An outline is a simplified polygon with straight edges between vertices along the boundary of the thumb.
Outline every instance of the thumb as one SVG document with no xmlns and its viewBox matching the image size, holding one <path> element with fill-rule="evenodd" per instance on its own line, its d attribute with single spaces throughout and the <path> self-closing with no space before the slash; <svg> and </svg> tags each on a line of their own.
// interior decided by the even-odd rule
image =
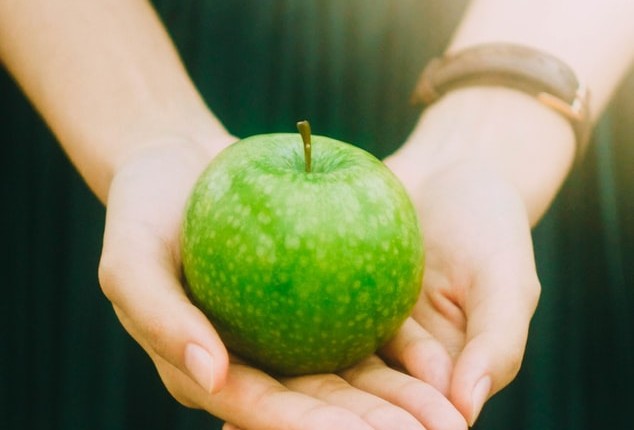
<svg viewBox="0 0 634 430">
<path fill-rule="evenodd" d="M 99 272 L 100 283 L 105 294 L 112 303 L 122 324 L 132 336 L 146 351 L 150 350 L 183 372 L 209 393 L 216 392 L 224 385 L 229 361 L 227 352 L 220 338 L 204 314 L 190 302 L 179 280 L 179 271 L 166 246 L 153 234 L 138 230 L 127 232 L 119 227 L 106 230 Z"/>
<path fill-rule="evenodd" d="M 520 369 L 525 349 L 530 321 L 537 305 L 540 288 L 534 269 L 530 275 L 522 279 L 515 276 L 481 279 L 477 281 L 487 283 L 485 288 L 474 287 L 476 297 L 470 300 L 473 304 L 467 307 L 467 333 L 465 346 L 456 360 L 450 390 L 450 398 L 472 427 L 487 399 L 510 383 L 515 377 Z"/>
</svg>

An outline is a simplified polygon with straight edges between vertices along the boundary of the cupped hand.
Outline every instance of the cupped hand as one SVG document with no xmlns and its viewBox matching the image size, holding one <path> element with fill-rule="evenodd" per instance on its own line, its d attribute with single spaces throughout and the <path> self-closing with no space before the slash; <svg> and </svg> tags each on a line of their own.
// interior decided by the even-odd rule
<svg viewBox="0 0 634 430">
<path fill-rule="evenodd" d="M 405 368 L 410 374 L 430 383 L 447 396 L 472 425 L 486 400 L 513 380 L 519 369 L 525 349 L 529 324 L 536 307 L 540 290 L 534 260 L 529 219 L 525 205 L 516 188 L 500 174 L 475 158 L 456 161 L 421 174 L 412 174 L 411 161 L 403 159 L 404 154 L 398 153 L 385 161 L 405 184 L 417 207 L 425 238 L 426 268 L 421 295 L 411 318 L 384 351 L 387 358 Z"/>
<path fill-rule="evenodd" d="M 109 190 L 105 234 L 100 270 L 101 285 L 123 326 L 148 354 L 153 361 L 165 386 L 178 401 L 186 406 L 203 409 L 231 423 L 226 426 L 251 430 L 266 429 L 405 429 L 454 430 L 467 428 L 464 419 L 445 397 L 429 384 L 388 367 L 375 356 L 340 374 L 316 375 L 292 378 L 275 378 L 230 356 L 207 318 L 190 302 L 182 285 L 179 249 L 179 232 L 186 199 L 196 179 L 215 152 L 182 140 L 174 139 L 163 144 L 153 145 L 137 153 L 118 168 Z M 228 137 L 213 147 L 225 147 L 232 138 Z"/>
</svg>

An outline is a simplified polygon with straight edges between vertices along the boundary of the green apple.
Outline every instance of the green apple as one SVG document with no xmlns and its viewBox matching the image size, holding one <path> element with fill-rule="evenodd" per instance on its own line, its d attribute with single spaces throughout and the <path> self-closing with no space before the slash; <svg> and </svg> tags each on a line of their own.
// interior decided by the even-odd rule
<svg viewBox="0 0 634 430">
<path fill-rule="evenodd" d="M 234 143 L 214 159 L 198 180 L 187 203 L 182 232 L 183 267 L 192 300 L 205 312 L 230 351 L 273 373 L 288 375 L 331 372 L 347 367 L 370 355 L 391 338 L 410 313 L 418 297 L 422 283 L 424 256 L 421 231 L 415 210 L 403 186 L 386 166 L 372 155 L 354 146 L 322 136 L 311 136 L 303 123 L 304 146 L 299 134 L 267 134 L 254 136 Z"/>
</svg>

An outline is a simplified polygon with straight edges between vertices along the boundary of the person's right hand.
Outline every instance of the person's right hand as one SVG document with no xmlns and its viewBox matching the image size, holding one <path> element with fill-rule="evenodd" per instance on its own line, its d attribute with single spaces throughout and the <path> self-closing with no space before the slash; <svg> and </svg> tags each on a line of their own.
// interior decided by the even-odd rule
<svg viewBox="0 0 634 430">
<path fill-rule="evenodd" d="M 180 227 L 186 199 L 197 177 L 216 151 L 206 150 L 186 141 L 175 139 L 160 145 L 149 146 L 118 167 L 108 192 L 106 225 L 100 271 L 101 284 L 123 326 L 150 356 L 169 392 L 182 404 L 207 411 L 242 429 L 336 429 L 349 430 L 392 429 L 465 430 L 465 420 L 444 396 L 430 385 L 386 366 L 379 358 L 373 357 L 339 375 L 329 374 L 277 379 L 228 355 L 219 337 L 203 313 L 190 302 L 183 287 L 179 249 Z M 225 147 L 234 138 L 226 136 L 215 147 Z"/>
</svg>

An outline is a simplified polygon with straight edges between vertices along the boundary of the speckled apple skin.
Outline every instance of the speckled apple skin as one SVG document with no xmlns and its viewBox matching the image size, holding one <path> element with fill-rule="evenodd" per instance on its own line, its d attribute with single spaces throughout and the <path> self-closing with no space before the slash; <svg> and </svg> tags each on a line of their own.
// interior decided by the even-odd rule
<svg viewBox="0 0 634 430">
<path fill-rule="evenodd" d="M 255 136 L 236 142 L 214 159 L 200 177 L 187 203 L 182 233 L 182 254 L 184 271 L 191 298 L 206 314 L 230 350 L 266 370 L 285 375 L 331 372 L 345 368 L 370 355 L 392 337 L 411 311 L 419 295 L 422 283 L 424 254 L 421 231 L 415 210 L 402 185 L 387 167 L 372 155 L 354 146 L 322 136 L 312 136 L 312 173 L 305 173 L 303 148 L 299 134 L 271 134 Z"/>
</svg>

